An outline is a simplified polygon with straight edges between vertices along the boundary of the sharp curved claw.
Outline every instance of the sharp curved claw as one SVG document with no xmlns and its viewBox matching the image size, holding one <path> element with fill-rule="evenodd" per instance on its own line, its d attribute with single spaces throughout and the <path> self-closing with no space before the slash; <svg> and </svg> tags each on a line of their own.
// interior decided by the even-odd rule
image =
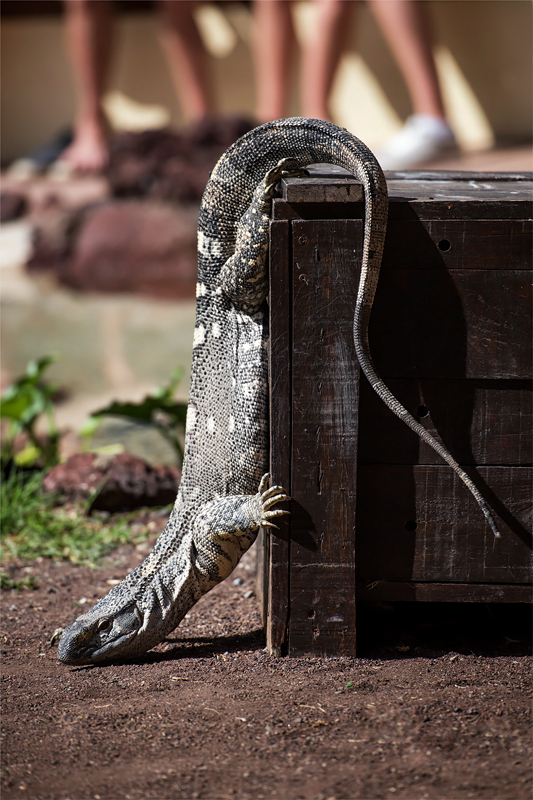
<svg viewBox="0 0 533 800">
<path fill-rule="evenodd" d="M 290 500 L 290 498 L 285 494 L 281 494 L 267 499 L 263 504 L 263 509 L 266 510 L 270 509 L 274 505 L 278 503 Z"/>
<path fill-rule="evenodd" d="M 273 518 L 279 517 L 291 513 L 286 509 L 273 509 L 272 507 L 282 502 L 289 501 L 291 499 L 286 493 L 282 486 L 267 487 L 270 476 L 267 472 L 262 478 L 259 486 L 258 499 L 262 508 L 261 523 L 262 527 L 269 527 L 279 529 L 277 525 L 270 521 Z"/>
<path fill-rule="evenodd" d="M 271 517 L 275 517 L 290 514 L 290 511 L 289 511 L 285 509 L 276 509 L 274 510 L 266 511 L 265 510 L 263 519 L 270 519 Z"/>
<path fill-rule="evenodd" d="M 307 170 L 299 165 L 295 159 L 290 158 L 283 159 L 265 175 L 265 192 L 269 197 L 272 193 L 276 185 L 282 178 L 295 177 L 305 177 L 309 174 Z"/>
<path fill-rule="evenodd" d="M 265 473 L 262 477 L 259 486 L 258 493 L 262 496 L 265 492 L 267 486 L 270 479 L 270 473 Z"/>
<path fill-rule="evenodd" d="M 273 486 L 262 493 L 262 497 L 261 498 L 263 502 L 267 500 L 270 497 L 276 494 L 276 493 L 280 493 L 285 494 L 283 487 L 279 486 Z"/>
</svg>

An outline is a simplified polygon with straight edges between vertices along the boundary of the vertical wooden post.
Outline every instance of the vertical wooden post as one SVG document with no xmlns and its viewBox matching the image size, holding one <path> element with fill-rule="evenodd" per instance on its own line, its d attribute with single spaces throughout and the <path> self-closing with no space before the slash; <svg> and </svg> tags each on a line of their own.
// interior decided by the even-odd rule
<svg viewBox="0 0 533 800">
<path fill-rule="evenodd" d="M 270 381 L 270 464 L 271 480 L 291 493 L 290 457 L 291 405 L 291 329 L 291 307 L 290 276 L 291 272 L 290 221 L 272 221 L 270 227 L 270 337 L 269 359 Z M 278 522 L 280 530 L 270 529 L 264 533 L 264 603 L 266 622 L 267 651 L 273 655 L 287 654 L 287 629 L 289 609 L 289 571 L 290 517 L 285 516 Z"/>
<path fill-rule="evenodd" d="M 355 655 L 356 641 L 355 595 L 356 586 L 355 559 L 356 490 L 359 372 L 352 335 L 353 314 L 358 283 L 362 225 L 358 220 L 317 220 L 292 222 L 293 271 L 292 360 L 292 447 L 291 460 L 292 532 L 290 558 L 290 611 L 289 652 L 329 655 Z"/>
<path fill-rule="evenodd" d="M 271 417 L 271 478 L 285 487 L 292 497 L 291 516 L 282 523 L 280 532 L 265 533 L 266 611 L 267 646 L 270 653 L 355 655 L 355 525 L 358 397 L 359 377 L 352 333 L 353 312 L 359 277 L 362 228 L 361 220 L 283 220 L 271 222 L 270 268 L 271 272 L 270 333 Z"/>
</svg>

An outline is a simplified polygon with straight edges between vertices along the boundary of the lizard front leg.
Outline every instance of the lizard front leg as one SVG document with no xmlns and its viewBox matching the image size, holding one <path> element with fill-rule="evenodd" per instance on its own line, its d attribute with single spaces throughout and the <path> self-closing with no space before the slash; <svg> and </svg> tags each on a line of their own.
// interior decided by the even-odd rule
<svg viewBox="0 0 533 800">
<path fill-rule="evenodd" d="M 240 309 L 252 313 L 258 310 L 265 299 L 268 291 L 268 276 L 267 263 L 269 224 L 272 210 L 272 201 L 277 185 L 283 177 L 302 177 L 307 174 L 306 170 L 300 167 L 293 158 L 285 158 L 280 161 L 277 166 L 271 169 L 255 190 L 251 204 L 239 222 L 234 255 L 227 260 L 219 275 L 219 290 Z"/>
<path fill-rule="evenodd" d="M 269 478 L 268 474 L 262 478 L 257 495 L 239 495 L 220 498 L 212 501 L 204 506 L 199 513 L 194 524 L 193 546 L 195 554 L 195 568 L 203 576 L 207 585 L 206 590 L 230 575 L 244 552 L 253 544 L 259 527 L 277 527 L 273 520 L 290 512 L 286 509 L 273 507 L 290 499 L 281 486 L 266 488 Z"/>
</svg>

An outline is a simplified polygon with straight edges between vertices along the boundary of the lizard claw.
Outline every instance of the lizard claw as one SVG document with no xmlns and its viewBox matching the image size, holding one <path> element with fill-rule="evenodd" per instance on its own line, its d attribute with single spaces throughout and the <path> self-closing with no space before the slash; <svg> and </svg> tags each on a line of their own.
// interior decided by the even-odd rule
<svg viewBox="0 0 533 800">
<path fill-rule="evenodd" d="M 293 177 L 305 177 L 309 174 L 307 170 L 299 165 L 296 159 L 292 158 L 284 158 L 266 174 L 264 183 L 265 187 L 265 194 L 270 198 L 273 194 L 276 186 L 282 178 Z"/>
<path fill-rule="evenodd" d="M 278 503 L 292 499 L 281 490 L 282 493 L 266 498 L 263 496 L 262 500 L 264 512 L 268 510 Z M 277 487 L 275 488 L 279 489 L 282 487 Z"/>
<path fill-rule="evenodd" d="M 267 472 L 261 480 L 259 488 L 259 497 L 262 508 L 262 516 L 261 523 L 263 527 L 268 527 L 279 528 L 270 519 L 291 513 L 285 509 L 273 509 L 272 507 L 277 504 L 291 499 L 281 486 L 275 486 L 268 488 L 267 487 L 270 476 Z"/>
<path fill-rule="evenodd" d="M 265 473 L 262 477 L 259 486 L 258 493 L 262 496 L 265 491 L 270 479 L 270 475 L 269 473 Z"/>
</svg>

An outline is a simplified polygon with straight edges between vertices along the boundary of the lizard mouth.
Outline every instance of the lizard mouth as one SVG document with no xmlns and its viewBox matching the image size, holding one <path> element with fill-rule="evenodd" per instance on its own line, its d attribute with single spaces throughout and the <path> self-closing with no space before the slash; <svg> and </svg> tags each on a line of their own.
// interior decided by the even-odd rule
<svg viewBox="0 0 533 800">
<path fill-rule="evenodd" d="M 60 662 L 71 665 L 81 665 L 114 660 L 123 658 L 128 647 L 135 639 L 142 625 L 142 617 L 136 605 L 131 605 L 112 617 L 99 615 L 89 612 L 79 617 L 63 632 L 59 644 L 57 657 Z"/>
</svg>

